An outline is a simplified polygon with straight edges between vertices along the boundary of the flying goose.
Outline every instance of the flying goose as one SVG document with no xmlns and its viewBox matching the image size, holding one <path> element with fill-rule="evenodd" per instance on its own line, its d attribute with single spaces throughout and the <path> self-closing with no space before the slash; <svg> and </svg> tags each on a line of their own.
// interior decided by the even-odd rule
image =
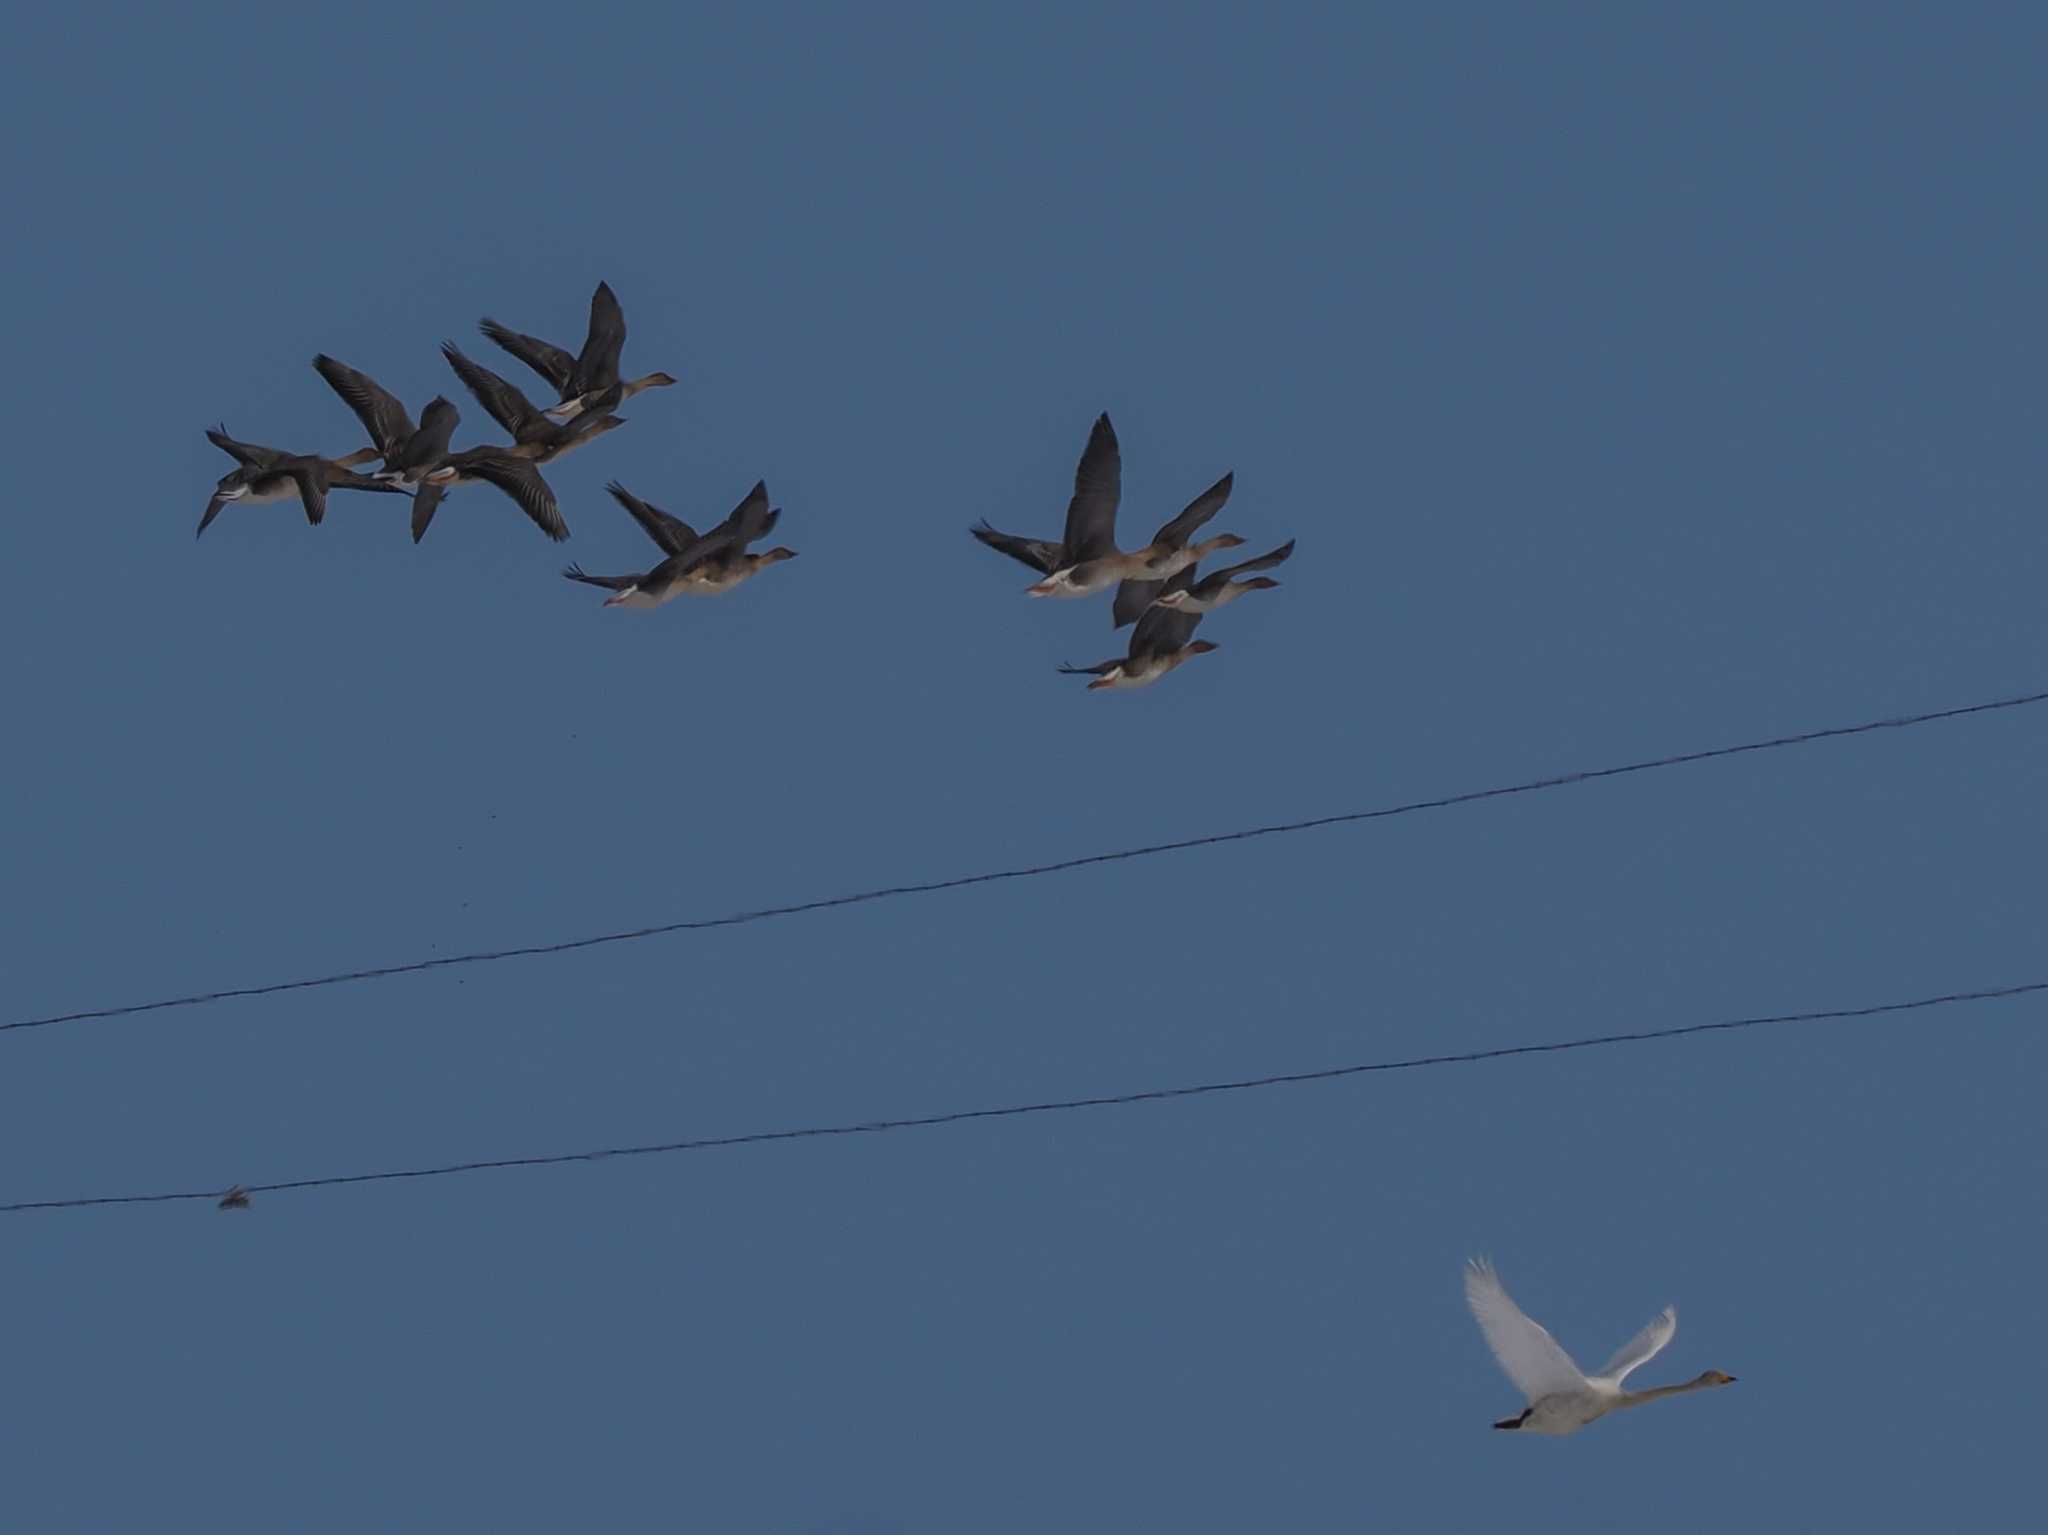
<svg viewBox="0 0 2048 1535">
<path fill-rule="evenodd" d="M 1127 553 L 1116 547 L 1115 524 L 1121 489 L 1121 449 L 1107 412 L 1096 420 L 1077 469 L 1062 540 L 1057 543 L 1002 533 L 984 521 L 971 530 L 979 541 L 1036 570 L 1045 578 L 1025 590 L 1034 597 L 1086 597 L 1127 579 L 1163 580 L 1211 549 L 1233 547 L 1243 541 L 1230 534 L 1190 551 L 1185 539 L 1220 508 L 1230 491 L 1229 475 L 1162 529 L 1152 544 Z"/>
<path fill-rule="evenodd" d="M 1164 580 L 1199 562 L 1213 552 L 1240 546 L 1245 540 L 1233 534 L 1223 534 L 1190 546 L 1191 535 L 1217 514 L 1230 497 L 1235 475 L 1229 472 L 1189 504 L 1181 513 L 1161 527 L 1150 545 L 1136 554 L 1145 561 L 1145 577 L 1123 579 L 1113 602 L 1113 629 L 1133 622 L 1151 605 Z M 1047 584 L 1060 580 L 1056 572 Z"/>
<path fill-rule="evenodd" d="M 312 365 L 358 417 L 384 463 L 378 477 L 397 484 L 416 485 L 447 457 L 452 433 L 459 420 L 459 411 L 445 397 L 437 396 L 424 410 L 416 427 L 401 401 L 365 374 L 323 353 L 316 356 Z"/>
<path fill-rule="evenodd" d="M 746 546 L 766 535 L 779 519 L 781 509 L 771 509 L 764 483 L 759 481 L 725 520 L 701 536 L 688 524 L 636 496 L 615 480 L 605 487 L 668 557 L 650 570 L 634 575 L 592 576 L 574 564 L 563 571 L 565 578 L 609 589 L 613 593 L 602 605 L 651 608 L 683 595 L 716 595 L 728 591 L 770 565 L 796 557 L 795 551 L 781 546 L 756 554 L 746 553 Z"/>
<path fill-rule="evenodd" d="M 1184 613 L 1208 614 L 1251 591 L 1277 588 L 1281 583 L 1260 575 L 1242 581 L 1232 579 L 1244 573 L 1269 569 L 1284 562 L 1293 552 L 1295 540 L 1290 541 L 1265 555 L 1217 570 L 1187 588 L 1164 595 L 1155 594 L 1147 600 Z"/>
<path fill-rule="evenodd" d="M 1121 473 L 1120 445 L 1106 411 L 1097 418 L 1077 467 L 1074 492 L 1068 508 L 1063 536 L 1059 542 L 1030 539 L 1000 532 L 984 520 L 970 530 L 979 541 L 1049 577 L 1082 562 L 1116 555 L 1114 522 L 1120 497 Z"/>
<path fill-rule="evenodd" d="M 1150 685 L 1192 657 L 1218 649 L 1212 642 L 1190 640 L 1201 621 L 1201 614 L 1186 614 L 1154 603 L 1146 608 L 1133 629 L 1127 655 L 1085 667 L 1062 665 L 1058 670 L 1067 675 L 1093 674 L 1087 689 L 1131 689 Z M 1197 567 L 1189 564 L 1164 582 L 1166 592 L 1186 590 Z"/>
<path fill-rule="evenodd" d="M 353 472 L 355 466 L 379 458 L 376 448 L 364 448 L 338 459 L 293 454 L 232 439 L 223 426 L 207 430 L 207 439 L 237 460 L 237 467 L 221 479 L 207 504 L 194 536 L 202 535 L 224 506 L 232 502 L 263 504 L 298 497 L 309 523 L 317 526 L 324 518 L 326 493 L 333 488 L 404 494 L 399 486 Z"/>
<path fill-rule="evenodd" d="M 445 359 L 478 402 L 515 439 L 512 446 L 503 450 L 506 454 L 543 464 L 626 423 L 623 419 L 605 413 L 623 397 L 623 386 L 617 385 L 591 398 L 591 407 L 566 423 L 556 423 L 534 406 L 518 388 L 466 356 L 453 342 L 444 341 L 441 349 Z"/>
<path fill-rule="evenodd" d="M 488 317 L 479 322 L 482 333 L 548 381 L 558 392 L 561 403 L 543 412 L 550 421 L 564 422 L 593 406 L 595 397 L 618 384 L 622 400 L 650 388 L 672 386 L 678 381 L 666 372 L 656 372 L 622 382 L 619 369 L 626 328 L 622 309 L 608 283 L 601 281 L 592 296 L 587 336 L 581 354 L 574 355 L 543 340 L 511 330 Z"/>
</svg>

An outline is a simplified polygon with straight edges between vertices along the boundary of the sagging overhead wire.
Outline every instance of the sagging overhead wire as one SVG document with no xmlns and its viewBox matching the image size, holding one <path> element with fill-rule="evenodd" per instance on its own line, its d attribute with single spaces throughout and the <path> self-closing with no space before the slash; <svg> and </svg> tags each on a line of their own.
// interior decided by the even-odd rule
<svg viewBox="0 0 2048 1535">
<path fill-rule="evenodd" d="M 1766 1027 L 1862 1019 L 2048 992 L 2047 980 L 1850 1008 L 1783 1013 L 1334 1067 L 1204 1083 L 987 1108 L 946 1111 L 911 1117 L 792 1128 L 570 1152 L 503 1157 L 410 1168 L 235 1185 L 231 1188 L 36 1200 L 0 1204 L 0 1214 L 212 1200 L 221 1208 L 248 1209 L 256 1196 L 321 1188 L 438 1178 L 483 1171 L 528 1169 L 618 1158 L 689 1153 L 778 1142 L 872 1135 L 970 1122 L 1135 1105 L 1308 1084 L 1353 1077 L 1720 1034 Z"/>
<path fill-rule="evenodd" d="M 1386 806 L 1197 836 L 1037 864 L 877 888 L 706 918 L 680 920 L 578 938 L 366 967 L 314 977 L 228 987 L 173 997 L 0 1022 L 0 1032 L 43 1028 L 384 979 L 451 968 L 554 955 L 689 932 L 698 932 L 906 897 L 1038 877 L 1208 847 L 1381 820 L 1696 763 L 2017 709 L 2048 701 L 2048 690 L 1976 703 L 1583 770 Z"/>
</svg>

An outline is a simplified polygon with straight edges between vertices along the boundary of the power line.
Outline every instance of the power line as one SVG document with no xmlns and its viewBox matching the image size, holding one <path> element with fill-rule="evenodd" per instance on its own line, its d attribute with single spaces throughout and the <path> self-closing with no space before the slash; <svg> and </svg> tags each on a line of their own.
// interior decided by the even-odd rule
<svg viewBox="0 0 2048 1535">
<path fill-rule="evenodd" d="M 1694 763 L 2021 708 L 2048 700 L 2046 690 L 1994 700 L 1585 770 L 1382 807 L 1198 836 L 1044 863 L 866 890 L 707 918 L 676 921 L 567 940 L 430 958 L 272 983 L 232 987 L 117 1006 L 89 1009 L 0 1023 L 0 1032 L 48 1027 L 384 979 L 454 967 L 560 954 L 686 932 L 697 932 L 899 898 L 1043 876 L 1170 853 L 1403 816 Z"/>
<path fill-rule="evenodd" d="M 1692 1037 L 1772 1026 L 1871 1018 L 1950 1005 L 2005 999 L 2048 991 L 2048 980 L 1852 1008 L 1775 1014 L 1587 1037 L 1547 1043 L 1525 1044 L 1140 1091 L 832 1125 L 815 1126 L 572 1152 L 499 1158 L 378 1172 L 336 1175 L 235 1186 L 246 1195 L 440 1177 L 491 1170 L 525 1169 L 627 1157 L 675 1154 L 789 1141 L 865 1135 L 1094 1108 L 1118 1107 L 1321 1082 L 1359 1076 Z M 0 1203 L 0 1213 L 220 1199 L 225 1191 L 217 1189 Z"/>
</svg>

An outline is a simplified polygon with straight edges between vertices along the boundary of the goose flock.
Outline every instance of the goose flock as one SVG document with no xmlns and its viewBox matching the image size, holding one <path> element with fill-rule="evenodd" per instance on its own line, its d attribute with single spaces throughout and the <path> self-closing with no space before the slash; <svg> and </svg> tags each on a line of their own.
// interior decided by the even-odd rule
<svg viewBox="0 0 2048 1535">
<path fill-rule="evenodd" d="M 365 372 L 322 352 L 312 367 L 355 416 L 370 443 L 339 458 L 297 454 L 238 440 L 221 424 L 205 435 L 236 463 L 218 482 L 197 525 L 202 536 L 226 506 L 298 500 L 310 525 L 323 522 L 329 492 L 340 490 L 410 497 L 412 540 L 422 540 L 447 494 L 466 483 L 493 486 L 551 540 L 566 541 L 570 530 L 541 467 L 626 424 L 613 410 L 638 394 L 678 382 L 662 370 L 627 379 L 620 370 L 627 329 L 623 309 L 608 283 L 600 281 L 591 299 L 586 338 L 578 354 L 485 317 L 477 325 L 484 336 L 545 381 L 557 399 L 545 409 L 448 340 L 440 354 L 460 383 L 512 441 L 454 447 L 461 412 L 445 395 L 435 395 L 414 419 L 403 401 Z M 1062 535 L 1058 541 L 1002 533 L 984 521 L 970 530 L 977 540 L 1034 570 L 1031 596 L 1079 599 L 1113 590 L 1112 629 L 1132 629 L 1124 654 L 1087 666 L 1061 665 L 1062 674 L 1089 676 L 1088 690 L 1144 688 L 1216 644 L 1192 638 L 1206 616 L 1246 594 L 1280 585 L 1264 573 L 1289 559 L 1293 539 L 1259 556 L 1199 575 L 1200 562 L 1246 542 L 1234 533 L 1195 538 L 1229 501 L 1235 478 L 1228 472 L 1132 551 L 1118 548 L 1116 526 L 1122 479 L 1121 448 L 1107 412 L 1094 422 L 1078 467 Z M 660 551 L 659 561 L 639 572 L 597 576 L 572 563 L 561 572 L 569 581 L 605 589 L 604 607 L 651 608 L 678 596 L 722 594 L 797 552 L 782 546 L 751 552 L 781 518 L 760 480 L 722 521 L 702 532 L 612 480 L 606 488 Z"/>
<path fill-rule="evenodd" d="M 1277 566 L 1293 553 L 1293 539 L 1262 556 L 1224 568 L 1197 582 L 1197 564 L 1210 554 L 1244 545 L 1245 539 L 1228 533 L 1193 542 L 1194 535 L 1220 512 L 1231 494 L 1235 475 L 1227 473 L 1159 529 L 1148 544 L 1126 553 L 1117 548 L 1115 523 L 1121 496 L 1121 450 L 1108 414 L 1097 418 L 1078 466 L 1062 537 L 1058 542 L 1002 533 L 984 521 L 971 530 L 977 540 L 1038 572 L 1043 578 L 1025 589 L 1033 597 L 1084 598 L 1114 588 L 1113 629 L 1133 625 L 1126 654 L 1089 666 L 1061 666 L 1064 674 L 1093 676 L 1088 689 L 1133 689 L 1151 684 L 1194 656 L 1216 650 L 1216 644 L 1191 638 L 1205 615 L 1249 591 L 1275 588 L 1280 583 L 1264 576 L 1238 577 Z"/>
<path fill-rule="evenodd" d="M 550 540 L 565 541 L 570 531 L 540 467 L 626 424 L 613 409 L 635 395 L 678 382 L 661 370 L 628 379 L 620 373 L 627 323 L 609 283 L 600 282 L 592 296 L 586 340 L 577 354 L 484 317 L 478 324 L 483 335 L 545 380 L 556 396 L 554 405 L 538 408 L 519 388 L 469 357 L 452 342 L 443 342 L 441 355 L 462 385 L 513 441 L 453 448 L 460 412 L 447 397 L 436 395 L 414 419 L 402 401 L 368 374 L 322 352 L 313 359 L 314 369 L 355 415 L 371 444 L 337 459 L 295 454 L 235 440 L 222 425 L 207 432 L 208 439 L 236 460 L 236 467 L 219 481 L 197 527 L 202 535 L 227 504 L 298 500 L 310 524 L 321 524 L 332 489 L 406 495 L 412 501 L 411 530 L 415 543 L 424 537 L 446 495 L 463 484 L 484 484 L 503 492 Z M 614 482 L 607 488 L 664 551 L 661 563 L 639 576 L 593 577 L 573 565 L 562 573 L 572 580 L 610 589 L 605 606 L 655 606 L 680 593 L 720 593 L 796 552 L 782 547 L 757 556 L 746 551 L 780 518 L 760 481 L 731 516 L 701 534 Z"/>
</svg>

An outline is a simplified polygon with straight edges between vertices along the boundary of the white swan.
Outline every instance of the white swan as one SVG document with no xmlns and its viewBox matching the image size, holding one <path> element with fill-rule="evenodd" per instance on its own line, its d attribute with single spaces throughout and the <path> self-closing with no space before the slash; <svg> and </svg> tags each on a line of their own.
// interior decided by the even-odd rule
<svg viewBox="0 0 2048 1535">
<path fill-rule="evenodd" d="M 1618 1350 L 1598 1375 L 1588 1376 L 1580 1370 L 1547 1330 L 1524 1314 L 1509 1295 L 1489 1261 L 1475 1258 L 1469 1262 L 1464 1282 L 1469 1306 L 1502 1370 L 1530 1402 L 1519 1416 L 1494 1423 L 1493 1427 L 1560 1436 L 1571 1433 L 1611 1411 L 1694 1390 L 1731 1384 L 1735 1378 L 1713 1369 L 1688 1382 L 1637 1392 L 1623 1390 L 1623 1379 L 1661 1351 L 1676 1333 L 1676 1307 L 1669 1307 Z"/>
</svg>

